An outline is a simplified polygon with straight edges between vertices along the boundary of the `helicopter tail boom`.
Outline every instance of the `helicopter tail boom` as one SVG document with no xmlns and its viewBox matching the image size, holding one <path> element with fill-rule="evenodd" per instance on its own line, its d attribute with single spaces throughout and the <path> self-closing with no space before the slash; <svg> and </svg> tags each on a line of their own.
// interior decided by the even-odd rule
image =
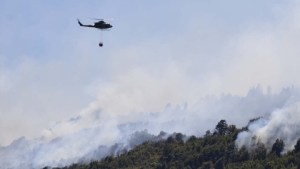
<svg viewBox="0 0 300 169">
<path fill-rule="evenodd" d="M 78 19 L 78 23 L 80 26 L 87 27 L 95 27 L 92 25 L 85 25 L 80 22 L 78 18 L 77 21 Z"/>
</svg>

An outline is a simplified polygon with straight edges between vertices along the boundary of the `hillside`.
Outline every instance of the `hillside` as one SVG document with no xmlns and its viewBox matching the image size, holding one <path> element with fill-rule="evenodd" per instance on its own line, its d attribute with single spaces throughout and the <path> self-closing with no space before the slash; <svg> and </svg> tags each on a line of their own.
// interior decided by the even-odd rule
<svg viewBox="0 0 300 169">
<path fill-rule="evenodd" d="M 280 169 L 295 169 L 300 168 L 300 139 L 295 146 L 295 149 L 284 154 L 282 154 L 284 143 L 281 139 L 274 140 L 271 150 L 268 150 L 264 144 L 259 142 L 255 145 L 253 149 L 248 149 L 245 147 L 238 149 L 235 143 L 235 141 L 239 132 L 247 130 L 247 127 L 240 129 L 237 128 L 233 125 L 227 125 L 226 120 L 221 120 L 216 126 L 215 130 L 210 133 L 209 129 L 203 137 L 196 137 L 194 136 L 188 137 L 180 133 L 175 133 L 164 140 L 148 141 L 140 145 L 129 151 L 124 150 L 122 153 L 116 156 L 109 156 L 99 161 L 94 161 L 87 164 L 74 164 L 70 166 L 56 169 L 104 169 L 127 168 L 155 168 L 159 169 L 168 168 L 181 168 L 192 169 L 196 168 L 205 169 L 215 168 L 220 169 L 224 168 L 229 169 Z"/>
</svg>

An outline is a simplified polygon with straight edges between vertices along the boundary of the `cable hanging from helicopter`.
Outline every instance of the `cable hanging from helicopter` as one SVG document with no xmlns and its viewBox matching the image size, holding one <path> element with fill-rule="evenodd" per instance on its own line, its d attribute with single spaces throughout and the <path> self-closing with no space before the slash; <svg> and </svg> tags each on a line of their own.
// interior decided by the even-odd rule
<svg viewBox="0 0 300 169">
<path fill-rule="evenodd" d="M 96 28 L 101 30 L 101 39 L 103 35 L 102 34 L 102 30 L 108 30 L 113 27 L 111 24 L 107 23 L 102 19 L 96 19 L 94 20 L 99 20 L 93 24 L 95 25 L 86 25 L 81 23 L 79 19 L 76 20 L 78 20 L 78 24 L 83 27 L 89 27 Z M 103 46 L 103 42 L 101 41 L 100 40 L 99 46 L 101 47 Z"/>
</svg>

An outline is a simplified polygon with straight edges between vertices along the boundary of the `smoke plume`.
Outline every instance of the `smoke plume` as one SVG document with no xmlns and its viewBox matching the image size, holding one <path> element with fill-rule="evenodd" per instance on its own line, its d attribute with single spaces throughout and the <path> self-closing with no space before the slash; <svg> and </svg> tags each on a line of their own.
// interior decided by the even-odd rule
<svg viewBox="0 0 300 169">
<path fill-rule="evenodd" d="M 297 89 L 293 88 L 287 88 L 276 94 L 272 94 L 270 89 L 264 93 L 261 87 L 258 86 L 250 90 L 246 96 L 223 95 L 218 97 L 216 96 L 208 96 L 199 100 L 193 104 L 184 103 L 180 105 L 167 104 L 164 109 L 158 112 L 139 112 L 132 115 L 128 114 L 126 116 L 115 115 L 111 112 L 106 112 L 101 107 L 98 100 L 90 104 L 88 108 L 84 110 L 77 116 L 66 121 L 58 122 L 50 128 L 44 130 L 41 137 L 34 139 L 27 139 L 24 137 L 17 139 L 7 146 L 0 148 L 0 163 L 3 168 L 40 168 L 46 166 L 63 166 L 78 162 L 88 162 L 92 160 L 100 159 L 108 155 L 115 155 L 121 153 L 126 149 L 129 150 L 135 146 L 147 140 L 163 139 L 167 136 L 155 137 L 162 131 L 172 134 L 174 132 L 181 132 L 188 135 L 202 136 L 206 130 L 213 128 L 221 118 L 225 118 L 229 123 L 233 123 L 240 127 L 245 125 L 248 120 L 253 117 L 264 116 L 265 118 L 259 120 L 249 126 L 249 131 L 240 134 L 237 141 L 238 145 L 250 145 L 251 137 L 255 135 L 264 143 L 269 144 L 277 138 L 281 138 L 286 142 L 286 151 L 292 148 L 300 134 L 297 129 L 298 123 L 300 96 Z"/>
<path fill-rule="evenodd" d="M 258 119 L 250 123 L 248 127 L 248 131 L 244 131 L 239 134 L 236 142 L 239 148 L 245 145 L 249 149 L 254 148 L 258 142 L 265 144 L 266 148 L 270 151 L 277 138 L 284 141 L 285 145 L 283 152 L 283 154 L 294 149 L 294 146 L 300 137 L 299 124 L 300 120 L 300 102 L 299 93 L 296 95 L 294 95 L 287 100 L 285 104 L 281 107 L 279 107 L 274 110 L 268 115 Z"/>
</svg>

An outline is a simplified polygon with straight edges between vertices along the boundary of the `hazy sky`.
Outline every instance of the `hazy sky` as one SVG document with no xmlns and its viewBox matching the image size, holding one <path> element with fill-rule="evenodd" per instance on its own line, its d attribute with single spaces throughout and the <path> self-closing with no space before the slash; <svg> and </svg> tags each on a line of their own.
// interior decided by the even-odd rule
<svg viewBox="0 0 300 169">
<path fill-rule="evenodd" d="M 38 136 L 43 128 L 47 128 L 56 122 L 74 116 L 96 102 L 103 110 L 117 115 L 122 113 L 161 111 L 167 103 L 181 104 L 187 102 L 196 102 L 200 98 L 208 94 L 229 93 L 243 95 L 252 87 L 260 84 L 264 87 L 271 86 L 275 91 L 287 86 L 299 86 L 300 58 L 300 48 L 296 45 L 300 44 L 300 1 L 296 0 L 210 0 L 192 0 L 188 1 L 160 0 L 145 1 L 135 0 L 92 0 L 88 1 L 70 0 L 25 0 L 1 0 L 0 6 L 0 145 L 6 145 L 16 138 L 23 135 L 30 138 Z M 77 17 L 84 23 L 94 23 L 90 18 L 104 18 L 114 26 L 111 31 L 103 32 L 104 48 L 97 47 L 101 37 L 101 31 L 80 27 L 77 23 Z"/>
</svg>

